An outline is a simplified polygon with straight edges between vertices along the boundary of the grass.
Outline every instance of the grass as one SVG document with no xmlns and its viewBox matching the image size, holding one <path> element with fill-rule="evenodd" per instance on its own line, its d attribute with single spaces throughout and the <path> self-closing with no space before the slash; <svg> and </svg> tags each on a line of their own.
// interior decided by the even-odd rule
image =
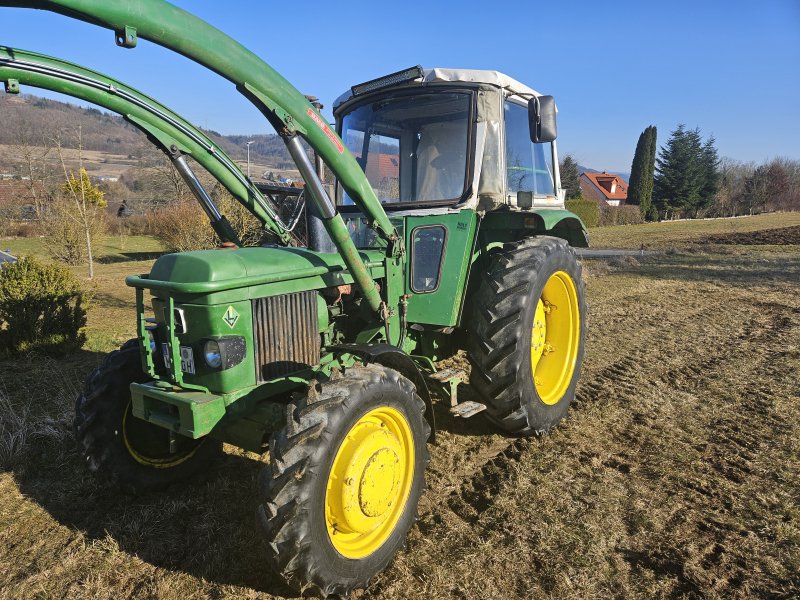
<svg viewBox="0 0 800 600">
<path fill-rule="evenodd" d="M 800 225 L 800 213 L 773 213 L 760 215 L 721 219 L 670 221 L 637 225 L 625 225 L 590 229 L 590 246 L 601 248 L 639 248 L 643 245 L 647 248 L 662 250 L 682 246 L 688 243 L 701 240 L 712 235 L 759 231 Z"/>
<path fill-rule="evenodd" d="M 148 272 L 155 257 L 163 251 L 159 241 L 149 236 L 108 236 L 95 245 L 95 275 L 93 280 L 88 280 L 87 266 L 77 266 L 72 269 L 84 282 L 85 288 L 92 293 L 92 301 L 88 316 L 88 330 L 87 351 L 108 352 L 135 335 L 135 291 L 124 284 L 125 276 Z M 34 255 L 45 260 L 50 260 L 45 242 L 42 238 L 18 238 L 9 240 L 0 240 L 0 248 L 9 249 L 14 256 Z"/>
<path fill-rule="evenodd" d="M 720 233 L 784 227 L 800 222 L 800 214 L 593 229 L 593 244 L 675 248 L 666 254 L 584 263 L 590 313 L 584 370 L 570 417 L 548 437 L 521 440 L 501 435 L 479 418 L 455 421 L 441 402 L 437 407 L 438 436 L 427 477 L 429 488 L 420 505 L 420 521 L 409 536 L 409 547 L 358 598 L 466 598 L 707 597 L 711 598 L 798 597 L 800 590 L 800 256 L 797 246 L 696 245 L 697 240 Z M 0 361 L 0 452 L 0 598 L 267 598 L 292 596 L 266 567 L 255 517 L 255 486 L 264 458 L 227 448 L 208 481 L 135 499 L 97 484 L 88 474 L 70 439 L 71 405 L 87 371 L 133 331 L 132 293 L 122 282 L 125 275 L 147 271 L 149 261 L 114 262 L 129 253 L 157 251 L 151 239 L 139 238 L 105 244 L 95 280 L 96 299 L 89 323 L 89 344 L 82 352 L 57 360 L 34 356 Z M 465 365 L 462 355 L 449 362 Z"/>
</svg>

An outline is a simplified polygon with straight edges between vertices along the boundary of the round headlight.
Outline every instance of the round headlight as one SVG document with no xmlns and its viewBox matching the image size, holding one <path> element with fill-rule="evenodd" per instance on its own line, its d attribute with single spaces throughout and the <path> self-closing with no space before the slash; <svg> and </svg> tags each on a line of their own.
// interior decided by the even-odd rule
<svg viewBox="0 0 800 600">
<path fill-rule="evenodd" d="M 204 345 L 204 359 L 208 366 L 215 369 L 220 368 L 222 363 L 222 359 L 219 345 L 217 341 L 213 340 L 208 340 Z"/>
</svg>

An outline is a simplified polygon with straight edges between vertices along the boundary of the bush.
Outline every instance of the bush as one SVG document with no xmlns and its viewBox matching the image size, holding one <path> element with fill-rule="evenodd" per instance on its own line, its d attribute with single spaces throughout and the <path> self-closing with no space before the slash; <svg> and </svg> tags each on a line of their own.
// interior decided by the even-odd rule
<svg viewBox="0 0 800 600">
<path fill-rule="evenodd" d="M 161 210 L 151 213 L 148 217 L 151 232 L 162 244 L 165 250 L 169 252 L 179 252 L 213 248 L 217 246 L 217 237 L 210 225 L 208 218 L 196 202 L 181 202 Z"/>
<path fill-rule="evenodd" d="M 127 217 L 109 217 L 106 222 L 106 232 L 111 235 L 152 235 L 151 227 L 152 225 L 150 217 L 143 215 L 134 215 Z"/>
<path fill-rule="evenodd" d="M 626 205 L 614 207 L 605 205 L 601 209 L 599 222 L 599 226 L 623 225 L 640 224 L 644 222 L 639 205 Z"/>
<path fill-rule="evenodd" d="M 174 204 L 150 214 L 148 218 L 150 231 L 160 241 L 168 252 L 177 252 L 216 248 L 219 244 L 219 239 L 210 224 L 209 219 L 197 202 L 185 201 Z M 220 189 L 214 189 L 211 193 L 221 213 L 226 216 L 244 246 L 254 246 L 259 244 L 264 232 L 258 220 L 243 206 L 225 191 Z"/>
<path fill-rule="evenodd" d="M 587 228 L 597 227 L 600 222 L 600 207 L 597 201 L 580 198 L 565 201 L 565 208 L 579 216 Z"/>
<path fill-rule="evenodd" d="M 56 265 L 46 265 L 30 257 L 23 257 L 18 262 L 4 265 L 0 272 L 0 319 L 3 329 L 0 333 L 0 347 L 10 352 L 23 352 L 33 350 L 59 354 L 80 348 L 85 342 L 86 311 L 84 307 L 84 296 L 77 278 L 69 269 Z"/>
</svg>

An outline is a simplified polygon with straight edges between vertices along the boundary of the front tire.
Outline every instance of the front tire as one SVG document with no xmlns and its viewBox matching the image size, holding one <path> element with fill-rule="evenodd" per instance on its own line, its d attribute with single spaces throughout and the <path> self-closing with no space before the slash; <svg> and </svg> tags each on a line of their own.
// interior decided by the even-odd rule
<svg viewBox="0 0 800 600">
<path fill-rule="evenodd" d="M 76 400 L 74 426 L 77 442 L 90 470 L 101 479 L 111 482 L 132 493 L 139 493 L 162 488 L 172 483 L 200 475 L 221 451 L 221 443 L 208 437 L 196 441 L 177 434 L 171 448 L 167 430 L 137 418 L 132 415 L 130 383 L 148 381 L 142 370 L 137 340 L 129 340 L 120 349 L 107 355 L 102 364 L 87 376 L 84 389 Z"/>
<path fill-rule="evenodd" d="M 574 250 L 563 239 L 541 236 L 516 242 L 489 256 L 473 301 L 472 327 L 468 355 L 472 368 L 470 382 L 487 406 L 487 417 L 504 430 L 524 435 L 544 433 L 553 428 L 565 415 L 574 396 L 582 365 L 586 332 L 585 286 Z"/>
<path fill-rule="evenodd" d="M 258 512 L 266 536 L 269 563 L 296 590 L 311 590 L 324 597 L 332 594 L 347 595 L 354 589 L 366 586 L 372 577 L 384 569 L 394 555 L 404 544 L 405 538 L 416 517 L 418 501 L 424 489 L 424 472 L 429 458 L 426 445 L 430 429 L 424 418 L 425 406 L 412 383 L 396 371 L 375 364 L 349 370 L 342 379 L 312 386 L 308 393 L 287 405 L 287 425 L 274 435 L 270 444 L 270 464 L 262 473 L 260 488 L 262 503 Z"/>
</svg>

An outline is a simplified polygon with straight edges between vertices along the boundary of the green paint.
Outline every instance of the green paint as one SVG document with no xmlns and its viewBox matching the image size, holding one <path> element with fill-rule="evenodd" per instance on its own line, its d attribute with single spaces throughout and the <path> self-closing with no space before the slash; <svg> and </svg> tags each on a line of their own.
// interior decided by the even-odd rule
<svg viewBox="0 0 800 600">
<path fill-rule="evenodd" d="M 477 216 L 474 210 L 463 210 L 457 213 L 451 213 L 440 215 L 416 216 L 406 218 L 405 229 L 408 237 L 406 243 L 413 261 L 414 247 L 414 232 L 416 228 L 432 225 L 442 225 L 446 231 L 445 246 L 437 289 L 431 292 L 420 293 L 413 291 L 411 283 L 412 269 L 411 265 L 407 268 L 406 281 L 406 291 L 410 296 L 408 303 L 408 322 L 444 326 L 453 326 L 457 324 L 464 300 L 464 292 L 477 223 Z"/>
<path fill-rule="evenodd" d="M 164 390 L 152 383 L 138 384 L 131 385 L 132 411 L 135 416 L 193 439 L 197 439 L 208 434 L 225 415 L 225 404 L 222 396 L 200 391 Z"/>
</svg>

